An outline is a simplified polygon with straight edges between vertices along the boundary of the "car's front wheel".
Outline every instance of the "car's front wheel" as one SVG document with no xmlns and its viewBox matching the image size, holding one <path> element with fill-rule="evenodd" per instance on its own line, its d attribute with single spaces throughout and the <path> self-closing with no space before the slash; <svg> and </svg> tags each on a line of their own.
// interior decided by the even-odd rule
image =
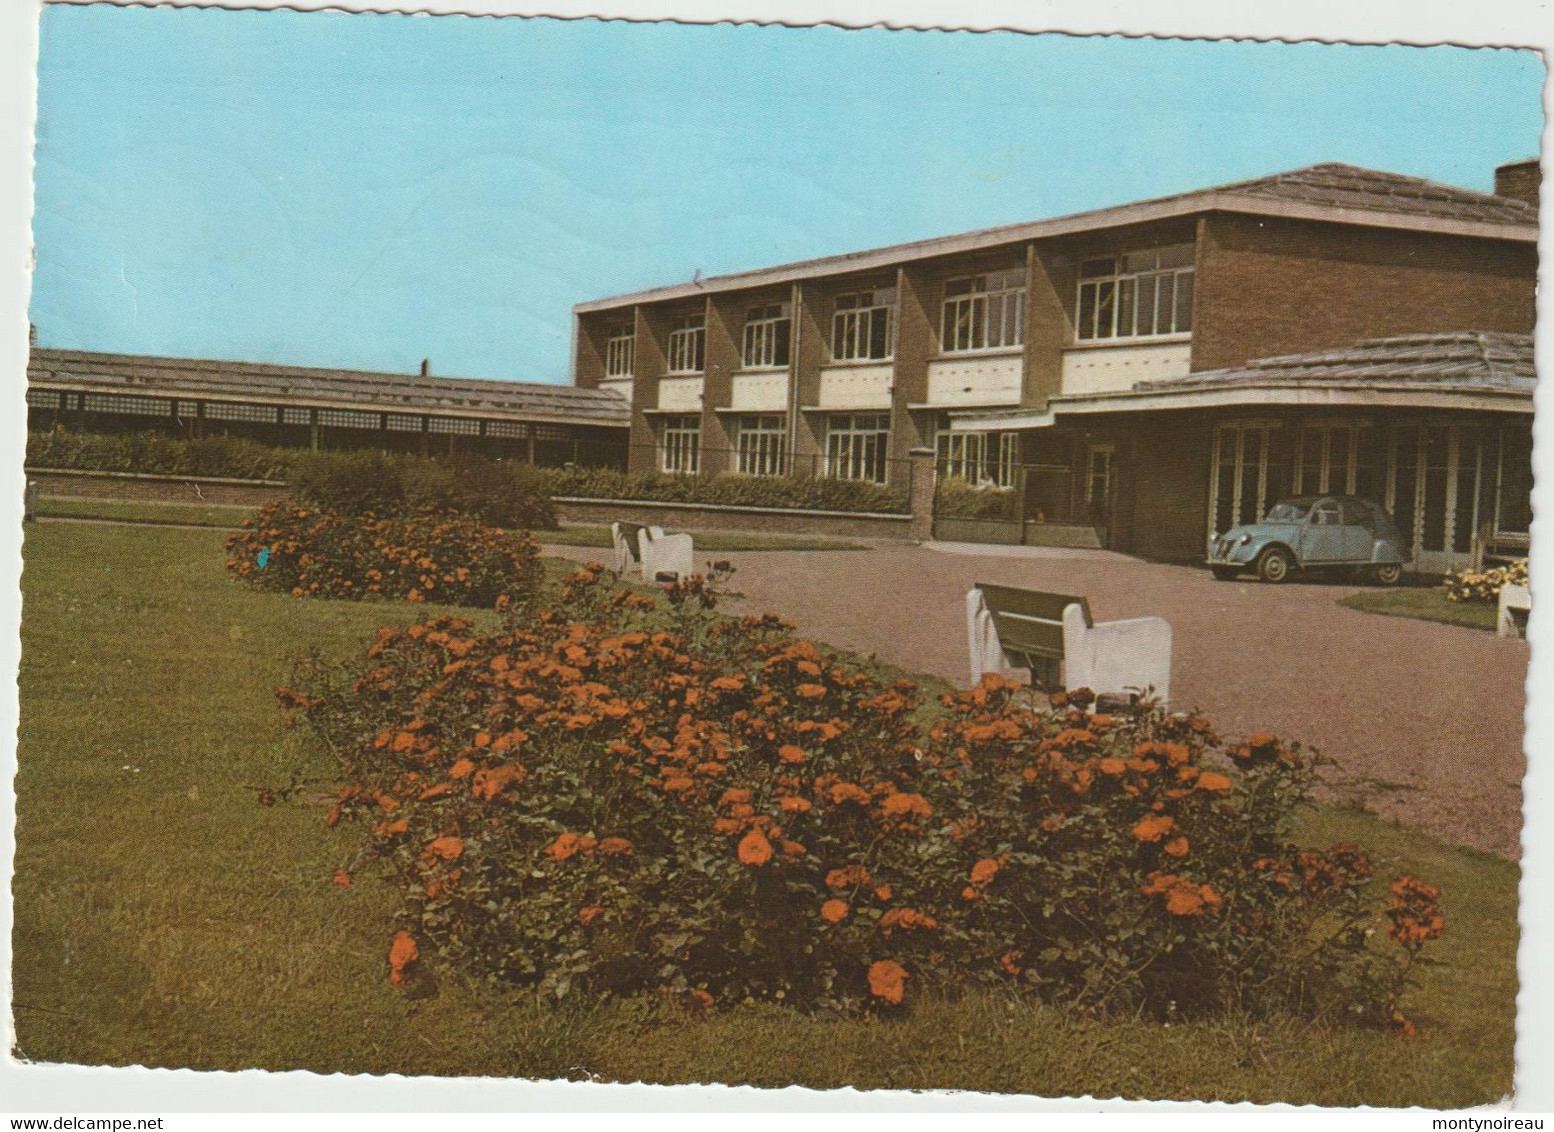
<svg viewBox="0 0 1554 1132">
<path fill-rule="evenodd" d="M 1216 580 L 1226 581 L 1235 579 L 1240 571 L 1237 567 L 1233 566 L 1219 565 L 1215 565 L 1210 567 L 1212 575 Z"/>
<path fill-rule="evenodd" d="M 1403 574 L 1403 568 L 1401 564 L 1387 564 L 1378 566 L 1374 569 L 1373 576 L 1377 583 L 1384 586 L 1392 586 L 1398 584 Z"/>
<path fill-rule="evenodd" d="M 1278 584 L 1287 580 L 1293 569 L 1294 564 L 1289 553 L 1281 548 L 1273 547 L 1264 551 L 1257 561 L 1256 571 L 1259 578 L 1266 583 Z"/>
</svg>

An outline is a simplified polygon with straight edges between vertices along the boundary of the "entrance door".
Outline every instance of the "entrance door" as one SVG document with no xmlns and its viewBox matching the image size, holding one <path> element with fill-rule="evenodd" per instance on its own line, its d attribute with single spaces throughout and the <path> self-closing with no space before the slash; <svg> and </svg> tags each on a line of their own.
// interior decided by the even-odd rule
<svg viewBox="0 0 1554 1132">
<path fill-rule="evenodd" d="M 1486 432 L 1480 425 L 1456 424 L 1401 425 L 1396 431 L 1389 507 L 1411 547 L 1412 568 L 1419 573 L 1444 573 L 1469 563 L 1474 533 L 1488 515 L 1484 508 L 1482 487 L 1486 484 Z"/>
</svg>

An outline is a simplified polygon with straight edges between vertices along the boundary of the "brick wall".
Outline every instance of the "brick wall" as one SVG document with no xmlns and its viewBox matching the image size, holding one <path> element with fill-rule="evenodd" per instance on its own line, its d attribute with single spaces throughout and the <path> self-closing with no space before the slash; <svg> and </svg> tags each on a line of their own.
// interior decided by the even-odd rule
<svg viewBox="0 0 1554 1132">
<path fill-rule="evenodd" d="M 658 525 L 672 530 L 757 532 L 909 541 L 913 538 L 911 516 L 856 516 L 820 514 L 778 509 L 732 508 L 713 505 L 665 504 L 635 501 L 557 500 L 557 517 L 562 523 L 601 524 L 617 521 Z"/>
<path fill-rule="evenodd" d="M 1346 346 L 1363 339 L 1403 334 L 1471 330 L 1529 333 L 1533 330 L 1536 251 L 1530 244 L 1378 230 L 1346 225 L 1217 214 L 1200 220 L 1192 367 L 1199 370 L 1238 365 L 1252 358 Z"/>
</svg>

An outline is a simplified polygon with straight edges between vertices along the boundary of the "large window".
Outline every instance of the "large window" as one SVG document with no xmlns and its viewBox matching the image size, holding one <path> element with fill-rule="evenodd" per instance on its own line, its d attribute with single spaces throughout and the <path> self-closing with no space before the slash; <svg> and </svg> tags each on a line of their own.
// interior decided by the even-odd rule
<svg viewBox="0 0 1554 1132">
<path fill-rule="evenodd" d="M 786 302 L 749 308 L 743 331 L 742 366 L 747 369 L 782 368 L 789 364 L 789 349 L 791 325 L 791 305 Z"/>
<path fill-rule="evenodd" d="M 834 478 L 884 483 L 887 477 L 887 450 L 889 434 L 889 414 L 834 414 L 828 417 L 826 441 L 826 473 Z"/>
<path fill-rule="evenodd" d="M 693 415 L 666 416 L 663 425 L 661 457 L 661 470 L 667 473 L 680 474 L 696 474 L 699 468 L 700 419 Z"/>
<path fill-rule="evenodd" d="M 1269 507 L 1285 495 L 1289 479 L 1288 461 L 1278 440 L 1279 426 L 1270 420 L 1220 425 L 1214 431 L 1208 515 L 1210 537 L 1222 534 L 1236 526 L 1259 521 Z"/>
<path fill-rule="evenodd" d="M 946 283 L 941 330 L 941 347 L 944 352 L 961 352 L 1017 346 L 1024 342 L 1025 274 L 1023 268 L 951 279 Z"/>
<path fill-rule="evenodd" d="M 1076 311 L 1076 337 L 1081 340 L 1149 337 L 1185 333 L 1191 331 L 1194 270 L 1194 248 L 1189 244 L 1082 261 Z"/>
<path fill-rule="evenodd" d="M 634 371 L 634 329 L 628 325 L 616 329 L 606 344 L 606 362 L 605 371 L 607 377 L 631 377 Z"/>
<path fill-rule="evenodd" d="M 974 485 L 985 487 L 1011 488 L 1015 486 L 1018 470 L 1019 437 L 1017 433 L 953 432 L 947 418 L 941 418 L 935 437 L 936 472 L 939 477 L 961 478 Z"/>
<path fill-rule="evenodd" d="M 736 452 L 736 471 L 741 474 L 756 476 L 776 476 L 784 473 L 786 449 L 786 424 L 783 415 L 768 414 L 738 417 L 735 436 Z"/>
<path fill-rule="evenodd" d="M 1352 422 L 1306 424 L 1297 431 L 1292 490 L 1296 494 L 1355 494 L 1368 497 L 1378 493 L 1372 463 L 1372 448 L 1365 442 L 1364 424 Z"/>
<path fill-rule="evenodd" d="M 833 319 L 832 356 L 834 361 L 860 361 L 889 359 L 893 353 L 894 308 L 896 301 L 896 290 L 892 287 L 848 293 L 837 297 Z"/>
<path fill-rule="evenodd" d="M 703 313 L 694 313 L 680 318 L 668 337 L 668 363 L 667 370 L 669 374 L 695 374 L 703 372 L 705 352 L 705 318 Z"/>
</svg>

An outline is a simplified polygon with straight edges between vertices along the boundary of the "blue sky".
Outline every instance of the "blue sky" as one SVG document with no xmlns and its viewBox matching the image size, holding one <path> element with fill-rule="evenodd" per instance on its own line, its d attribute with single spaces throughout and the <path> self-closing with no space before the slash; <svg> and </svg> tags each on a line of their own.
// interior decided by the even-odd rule
<svg viewBox="0 0 1554 1132">
<path fill-rule="evenodd" d="M 72 6 L 46 8 L 41 32 L 32 315 L 42 346 L 411 371 L 427 356 L 437 373 L 565 382 L 573 302 L 690 278 L 1137 200 L 1322 161 L 1346 161 L 1488 190 L 1494 165 L 1537 153 L 1543 66 L 1534 53 L 1503 50 L 1199 42 L 952 33 Z"/>
</svg>

